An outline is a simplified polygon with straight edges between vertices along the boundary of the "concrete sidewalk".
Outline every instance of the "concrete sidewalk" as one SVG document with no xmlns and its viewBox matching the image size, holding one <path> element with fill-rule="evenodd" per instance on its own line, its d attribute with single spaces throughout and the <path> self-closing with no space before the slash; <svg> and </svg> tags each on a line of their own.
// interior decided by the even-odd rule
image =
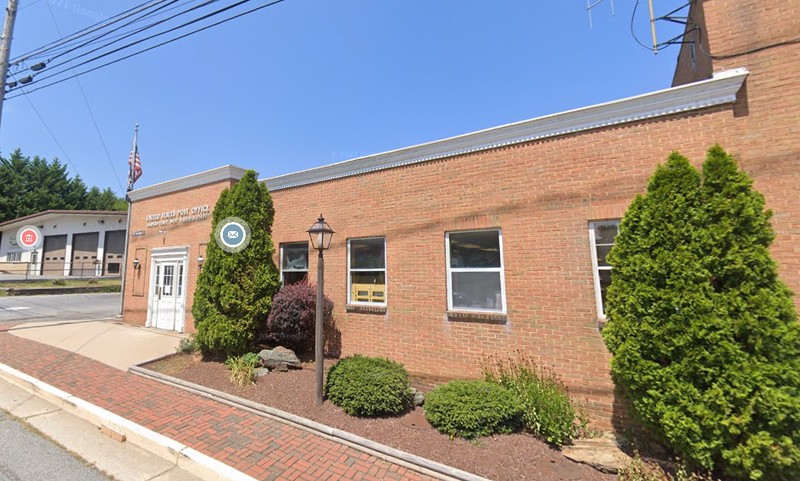
<svg viewBox="0 0 800 481">
<path fill-rule="evenodd" d="M 21 324 L 10 328 L 9 331 L 16 336 L 76 353 L 104 363 L 121 370 L 126 370 L 132 365 L 166 355 L 175 353 L 180 341 L 185 335 L 172 332 L 134 326 L 117 321 L 107 320 L 90 320 L 88 321 L 52 321 Z"/>
<path fill-rule="evenodd" d="M 118 339 L 124 331 L 126 337 L 139 327 L 98 325 L 89 327 L 70 324 L 44 326 L 46 334 L 33 334 L 37 329 L 0 330 L 0 376 L 30 392 L 35 392 L 60 408 L 86 418 L 116 436 L 125 436 L 130 441 L 162 456 L 173 464 L 205 479 L 278 480 L 317 481 L 321 480 L 416 481 L 451 478 L 381 457 L 350 444 L 271 417 L 265 417 L 245 408 L 236 407 L 126 372 L 112 366 L 129 362 L 109 359 L 118 349 L 89 349 L 90 345 L 118 342 L 117 346 L 129 346 L 127 339 Z M 72 346 L 77 352 L 49 346 L 39 341 Z M 82 328 L 89 338 L 80 343 L 75 330 Z M 102 361 L 92 359 L 76 352 L 91 354 Z"/>
</svg>

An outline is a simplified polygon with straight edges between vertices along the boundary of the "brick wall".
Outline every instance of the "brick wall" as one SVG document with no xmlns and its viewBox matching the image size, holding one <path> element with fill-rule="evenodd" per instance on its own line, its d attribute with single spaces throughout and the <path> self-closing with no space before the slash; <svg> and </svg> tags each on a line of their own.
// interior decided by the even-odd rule
<svg viewBox="0 0 800 481">
<path fill-rule="evenodd" d="M 775 214 L 773 222 L 777 235 L 772 251 L 780 266 L 781 277 L 795 291 L 800 291 L 800 203 L 796 202 L 800 178 L 800 81 L 800 45 L 789 45 L 712 62 L 714 70 L 746 66 L 751 72 L 735 104 L 607 128 L 272 192 L 276 212 L 273 233 L 274 244 L 307 240 L 306 231 L 321 212 L 336 232 L 331 250 L 326 251 L 326 293 L 335 303 L 334 317 L 341 334 L 343 355 L 356 353 L 387 356 L 405 364 L 415 377 L 430 380 L 479 377 L 481 362 L 491 355 L 506 355 L 520 349 L 541 364 L 554 367 L 567 381 L 575 398 L 584 403 L 600 426 L 607 427 L 625 415 L 608 372 L 609 355 L 598 329 L 588 235 L 589 221 L 621 217 L 635 195 L 645 190 L 648 177 L 676 149 L 700 165 L 709 146 L 717 142 L 738 158 Z M 505 323 L 455 321 L 447 318 L 445 232 L 498 227 L 503 235 L 507 314 Z M 149 252 L 153 247 L 189 245 L 187 327 L 193 330 L 189 309 L 197 275 L 196 259 L 210 233 L 210 220 L 168 227 L 166 237 L 145 226 L 144 215 L 205 203 L 213 205 L 226 182 L 140 201 L 133 205 L 131 232 L 146 230 L 145 237 L 130 237 L 129 260 L 141 251 L 142 268 L 135 272 L 129 268 L 126 289 L 125 320 L 143 325 L 146 319 Z M 798 0 L 765 6 L 765 2 L 702 1 L 711 53 L 731 53 L 781 39 L 798 31 Z M 347 310 L 347 238 L 386 236 L 387 312 L 367 313 Z M 316 255 L 310 254 L 310 280 L 316 277 Z"/>
<path fill-rule="evenodd" d="M 134 202 L 131 207 L 131 222 L 128 251 L 128 262 L 126 276 L 124 310 L 123 317 L 126 322 L 141 325 L 146 325 L 150 286 L 151 264 L 150 259 L 153 248 L 189 246 L 186 270 L 186 311 L 185 324 L 187 332 L 195 332 L 194 321 L 191 314 L 191 307 L 198 274 L 198 256 L 205 256 L 205 247 L 209 240 L 211 232 L 211 213 L 222 190 L 232 185 L 231 180 L 204 185 L 193 189 L 174 192 Z M 155 227 L 147 227 L 146 216 L 181 209 L 186 209 L 207 204 L 210 210 L 208 217 L 204 220 L 179 223 Z M 139 258 L 141 268 L 133 269 L 132 263 L 134 258 Z M 138 231 L 145 231 L 143 236 L 131 236 Z"/>
<path fill-rule="evenodd" d="M 404 363 L 414 375 L 431 378 L 479 377 L 480 363 L 489 356 L 523 350 L 542 364 L 554 367 L 566 380 L 576 398 L 586 404 L 600 424 L 606 426 L 624 414 L 615 402 L 608 368 L 609 356 L 597 327 L 588 232 L 588 221 L 621 217 L 636 193 L 643 192 L 656 164 L 664 162 L 671 151 L 678 150 L 699 166 L 711 144 L 718 143 L 737 157 L 775 213 L 773 224 L 778 235 L 772 249 L 783 279 L 794 291 L 800 291 L 800 209 L 796 200 L 800 179 L 800 83 L 798 79 L 800 46 L 794 45 L 713 64 L 716 70 L 743 66 L 752 71 L 735 105 L 588 132 L 273 192 L 276 214 L 273 230 L 275 243 L 306 240 L 305 231 L 321 212 L 336 232 L 331 250 L 326 252 L 326 293 L 335 301 L 335 319 L 342 334 L 343 354 L 385 355 Z M 492 227 L 502 228 L 508 313 L 505 324 L 451 321 L 446 314 L 445 232 Z M 795 0 L 774 8 L 751 2 L 706 1 L 706 18 L 717 27 L 708 30 L 712 50 L 726 52 L 780 37 L 781 32 L 798 32 Z M 347 311 L 346 239 L 370 236 L 386 236 L 388 310 L 383 315 Z M 747 29 L 780 24 L 772 31 L 749 37 Z M 310 278 L 314 279 L 316 256 L 311 255 Z"/>
</svg>

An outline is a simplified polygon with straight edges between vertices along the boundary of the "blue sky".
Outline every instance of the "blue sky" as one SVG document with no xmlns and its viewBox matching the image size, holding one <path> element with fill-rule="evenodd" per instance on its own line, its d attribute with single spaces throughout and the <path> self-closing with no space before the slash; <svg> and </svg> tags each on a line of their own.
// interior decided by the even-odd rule
<svg viewBox="0 0 800 481">
<path fill-rule="evenodd" d="M 609 0 L 593 9 L 591 29 L 584 0 L 531 1 L 473 0 L 287 0 L 281 3 L 188 38 L 80 77 L 86 102 L 75 79 L 5 102 L 0 131 L 0 150 L 4 156 L 19 147 L 27 155 L 61 159 L 90 186 L 110 187 L 120 195 L 125 185 L 134 124 L 140 123 L 139 146 L 144 173 L 137 188 L 227 164 L 256 169 L 262 178 L 287 173 L 670 87 L 678 46 L 654 54 L 638 45 L 629 31 L 635 0 L 615 0 L 613 16 Z M 11 52 L 12 58 L 141 3 L 144 0 L 21 0 Z M 642 41 L 650 41 L 647 2 L 642 2 L 633 25 Z M 667 13 L 686 1 L 656 0 L 657 13 Z M 659 23 L 659 41 L 674 36 L 677 27 Z"/>
</svg>

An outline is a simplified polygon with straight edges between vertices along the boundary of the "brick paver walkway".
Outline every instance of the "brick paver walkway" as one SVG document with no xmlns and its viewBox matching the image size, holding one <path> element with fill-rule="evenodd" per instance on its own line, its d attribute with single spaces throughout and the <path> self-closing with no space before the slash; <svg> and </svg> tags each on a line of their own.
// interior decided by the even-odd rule
<svg viewBox="0 0 800 481">
<path fill-rule="evenodd" d="M 381 480 L 418 481 L 435 479 L 307 431 L 119 370 L 80 355 L 17 337 L 5 331 L 10 326 L 4 325 L 0 332 L 0 362 L 71 394 L 197 450 L 257 479 L 268 480 L 316 481 L 351 480 L 377 481 Z"/>
</svg>

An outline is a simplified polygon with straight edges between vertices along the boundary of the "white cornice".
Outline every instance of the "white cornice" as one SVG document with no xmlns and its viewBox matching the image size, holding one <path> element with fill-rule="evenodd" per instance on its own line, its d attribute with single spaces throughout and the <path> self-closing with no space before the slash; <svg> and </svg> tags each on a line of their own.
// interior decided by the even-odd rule
<svg viewBox="0 0 800 481">
<path fill-rule="evenodd" d="M 246 169 L 231 165 L 227 165 L 217 168 L 145 187 L 128 192 L 128 196 L 131 201 L 137 201 L 182 190 L 193 188 L 217 182 L 229 180 L 240 180 L 244 175 Z"/>
<path fill-rule="evenodd" d="M 735 102 L 737 94 L 749 72 L 744 67 L 716 73 L 712 79 L 679 86 L 641 95 L 514 123 L 401 149 L 353 159 L 337 163 L 261 180 L 272 191 L 284 189 L 381 170 L 439 159 L 567 134 L 716 106 Z"/>
</svg>

